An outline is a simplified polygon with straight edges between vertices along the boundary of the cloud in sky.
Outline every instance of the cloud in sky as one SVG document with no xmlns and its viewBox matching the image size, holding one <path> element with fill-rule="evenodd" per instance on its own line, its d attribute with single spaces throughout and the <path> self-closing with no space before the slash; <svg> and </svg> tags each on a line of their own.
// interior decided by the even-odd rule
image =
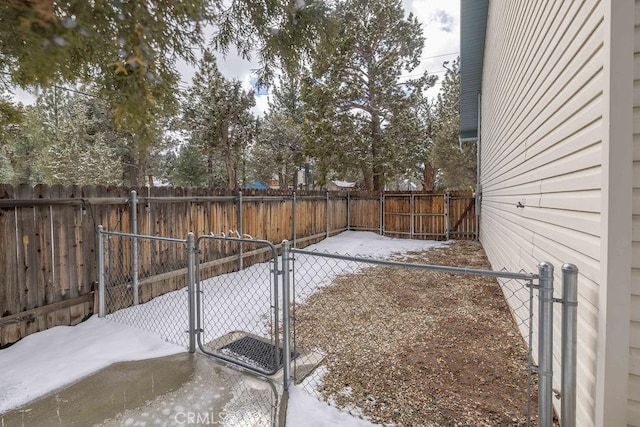
<svg viewBox="0 0 640 427">
<path fill-rule="evenodd" d="M 460 13 L 458 1 L 444 0 L 413 0 L 404 2 L 406 7 L 423 23 L 423 34 L 426 40 L 422 55 L 423 59 L 420 65 L 412 74 L 416 74 L 427 70 L 441 78 L 444 74 L 443 62 L 448 61 L 453 61 L 459 54 Z M 441 86 L 437 84 L 427 92 L 427 96 L 435 98 Z"/>
</svg>

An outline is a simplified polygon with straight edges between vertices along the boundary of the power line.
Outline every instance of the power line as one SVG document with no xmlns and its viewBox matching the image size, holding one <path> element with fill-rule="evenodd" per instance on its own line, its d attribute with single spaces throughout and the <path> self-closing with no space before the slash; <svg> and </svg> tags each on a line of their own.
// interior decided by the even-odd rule
<svg viewBox="0 0 640 427">
<path fill-rule="evenodd" d="M 423 73 L 418 73 L 414 74 L 402 75 L 399 77 L 401 78 L 419 77 L 423 76 Z M 445 73 L 448 71 L 446 70 L 439 70 L 437 71 L 428 71 L 427 75 L 440 74 Z"/>
<path fill-rule="evenodd" d="M 60 89 L 71 92 L 86 96 L 95 98 L 104 101 L 105 99 L 98 96 L 94 94 L 87 93 L 79 90 L 61 86 L 56 85 L 52 85 L 54 89 Z"/>
<path fill-rule="evenodd" d="M 451 53 L 443 54 L 418 58 L 421 60 L 439 58 L 437 57 L 441 57 L 453 55 L 457 55 L 460 53 L 458 52 L 453 52 Z"/>
</svg>

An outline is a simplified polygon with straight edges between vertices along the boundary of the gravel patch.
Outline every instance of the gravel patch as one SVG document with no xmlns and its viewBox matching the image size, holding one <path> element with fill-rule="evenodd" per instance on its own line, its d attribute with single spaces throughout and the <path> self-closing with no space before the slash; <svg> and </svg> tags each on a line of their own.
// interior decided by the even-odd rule
<svg viewBox="0 0 640 427">
<path fill-rule="evenodd" d="M 323 288 L 295 307 L 297 347 L 308 349 L 318 348 L 328 354 L 323 363 L 326 370 L 319 390 L 307 390 L 341 408 L 346 408 L 377 424 L 402 426 L 469 425 L 527 425 L 527 350 L 496 280 L 491 278 L 414 270 L 406 268 L 367 267 L 356 273 L 339 275 L 331 285 Z M 394 257 L 402 261 L 490 269 L 489 264 L 479 242 L 460 241 L 426 251 L 407 253 Z M 532 411 L 535 415 L 535 384 Z"/>
</svg>

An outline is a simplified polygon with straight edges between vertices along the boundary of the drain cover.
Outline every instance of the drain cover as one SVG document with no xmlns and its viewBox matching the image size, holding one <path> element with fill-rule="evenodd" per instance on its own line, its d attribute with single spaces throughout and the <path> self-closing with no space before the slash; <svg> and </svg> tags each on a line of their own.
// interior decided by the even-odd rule
<svg viewBox="0 0 640 427">
<path fill-rule="evenodd" d="M 223 353 L 237 358 L 246 364 L 253 365 L 267 371 L 276 371 L 282 367 L 283 356 L 284 352 L 282 348 L 278 347 L 278 362 L 276 365 L 275 356 L 276 354 L 274 345 L 256 338 L 248 336 L 245 336 L 226 345 L 220 349 Z M 299 352 L 291 352 L 291 358 L 294 359 L 299 356 Z"/>
</svg>

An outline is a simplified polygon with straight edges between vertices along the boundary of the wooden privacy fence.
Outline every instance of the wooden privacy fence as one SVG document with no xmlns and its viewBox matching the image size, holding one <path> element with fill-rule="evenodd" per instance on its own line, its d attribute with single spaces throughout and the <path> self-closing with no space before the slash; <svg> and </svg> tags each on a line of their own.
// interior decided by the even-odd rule
<svg viewBox="0 0 640 427">
<path fill-rule="evenodd" d="M 425 239 L 472 239 L 476 237 L 475 199 L 472 193 L 394 193 L 336 192 L 242 191 L 156 187 L 135 189 L 95 186 L 20 186 L 0 185 L 0 268 L 4 272 L 0 287 L 0 348 L 32 333 L 59 325 L 74 325 L 92 315 L 95 309 L 94 292 L 97 286 L 96 230 L 99 224 L 106 230 L 145 235 L 184 238 L 191 230 L 196 237 L 208 234 L 235 233 L 278 243 L 286 239 L 298 247 L 303 247 L 346 230 L 366 230 L 394 237 Z M 159 243 L 140 245 L 141 275 L 146 278 L 185 268 L 185 253 Z M 222 248 L 213 255 L 230 259 L 237 255 L 232 248 Z M 131 262 L 130 248 L 123 247 L 120 258 L 124 264 Z"/>
</svg>

